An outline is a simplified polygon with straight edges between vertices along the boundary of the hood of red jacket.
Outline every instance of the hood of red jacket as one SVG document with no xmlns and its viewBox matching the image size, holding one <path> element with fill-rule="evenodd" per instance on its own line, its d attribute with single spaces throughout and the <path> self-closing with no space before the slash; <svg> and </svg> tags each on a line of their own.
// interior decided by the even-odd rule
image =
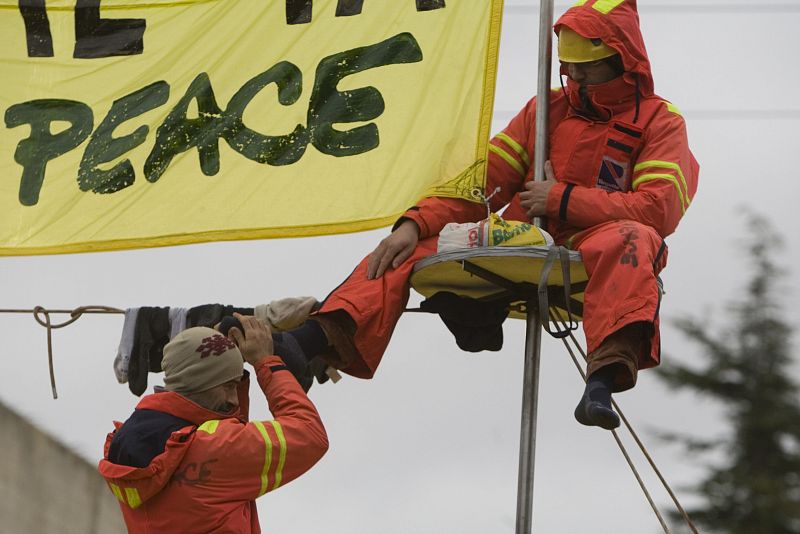
<svg viewBox="0 0 800 534">
<path fill-rule="evenodd" d="M 203 408 L 177 393 L 164 391 L 145 396 L 137 405 L 136 410 L 151 410 L 168 414 L 192 423 L 170 434 L 164 446 L 164 451 L 153 458 L 146 467 L 135 467 L 116 464 L 109 460 L 109 450 L 117 430 L 122 427 L 122 423 L 115 422 L 115 431 L 107 435 L 104 451 L 104 457 L 98 465 L 99 472 L 106 480 L 117 497 L 133 507 L 145 502 L 160 492 L 169 482 L 191 445 L 196 427 L 207 421 L 237 416 L 238 412 L 223 414 Z"/>
<path fill-rule="evenodd" d="M 654 94 L 654 83 L 649 60 L 640 28 L 636 0 L 583 0 L 565 12 L 554 25 L 554 30 L 557 36 L 561 26 L 566 26 L 583 36 L 589 38 L 600 38 L 604 43 L 617 51 L 621 56 L 626 72 L 624 78 L 626 82 L 634 86 L 638 77 L 639 93 L 646 98 Z"/>
</svg>

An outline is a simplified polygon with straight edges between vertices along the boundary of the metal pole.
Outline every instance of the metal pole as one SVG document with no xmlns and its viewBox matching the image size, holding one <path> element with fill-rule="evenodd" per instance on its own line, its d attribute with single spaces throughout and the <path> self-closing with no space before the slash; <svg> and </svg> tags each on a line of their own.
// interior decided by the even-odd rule
<svg viewBox="0 0 800 534">
<path fill-rule="evenodd" d="M 541 312 L 538 308 L 538 304 L 532 301 L 527 304 L 527 321 L 523 387 L 518 485 L 516 534 L 530 534 L 532 530 L 532 512 L 535 454 L 536 428 L 538 401 L 538 384 L 541 343 Z"/>
<path fill-rule="evenodd" d="M 532 514 L 535 456 L 536 427 L 538 402 L 538 384 L 541 343 L 541 314 L 547 311 L 538 309 L 538 303 L 532 301 L 527 304 L 527 320 L 521 422 L 520 455 L 519 465 L 516 534 L 530 534 L 532 530 Z M 553 0 L 540 0 L 538 72 L 536 115 L 536 140 L 534 156 L 535 173 L 534 181 L 544 181 L 544 164 L 549 156 L 549 122 L 552 45 Z M 541 218 L 536 217 L 533 222 L 540 227 L 542 223 Z"/>
<path fill-rule="evenodd" d="M 549 156 L 549 119 L 551 78 L 553 7 L 553 0 L 541 0 L 540 7 L 538 70 L 537 96 L 536 109 L 536 140 L 534 156 L 535 173 L 534 177 L 535 181 L 544 181 L 544 164 Z M 539 227 L 540 221 L 535 221 Z"/>
</svg>

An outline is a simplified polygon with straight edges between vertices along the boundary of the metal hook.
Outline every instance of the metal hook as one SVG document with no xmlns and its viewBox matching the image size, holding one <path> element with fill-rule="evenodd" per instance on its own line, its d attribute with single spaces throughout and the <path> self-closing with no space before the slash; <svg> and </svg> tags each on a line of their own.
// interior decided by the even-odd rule
<svg viewBox="0 0 800 534">
<path fill-rule="evenodd" d="M 487 220 L 491 215 L 490 200 L 503 189 L 498 185 L 488 197 L 484 195 L 484 194 L 480 189 L 476 188 L 472 191 L 473 196 L 479 199 L 485 204 L 487 212 Z"/>
</svg>

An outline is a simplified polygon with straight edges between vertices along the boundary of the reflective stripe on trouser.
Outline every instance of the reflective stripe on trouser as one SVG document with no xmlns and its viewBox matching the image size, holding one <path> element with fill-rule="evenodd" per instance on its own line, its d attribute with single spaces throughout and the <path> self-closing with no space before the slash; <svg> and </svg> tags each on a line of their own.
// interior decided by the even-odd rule
<svg viewBox="0 0 800 534">
<path fill-rule="evenodd" d="M 584 300 L 584 327 L 589 355 L 597 352 L 603 341 L 613 333 L 632 323 L 642 322 L 654 325 L 648 351 L 645 343 L 638 351 L 638 369 L 653 367 L 660 362 L 660 342 L 658 318 L 659 296 L 656 277 L 666 264 L 666 249 L 660 257 L 657 265 L 652 265 L 664 241 L 653 228 L 633 221 L 621 220 L 600 225 L 579 234 L 574 239 L 575 247 L 582 255 L 585 268 L 589 277 Z"/>
</svg>

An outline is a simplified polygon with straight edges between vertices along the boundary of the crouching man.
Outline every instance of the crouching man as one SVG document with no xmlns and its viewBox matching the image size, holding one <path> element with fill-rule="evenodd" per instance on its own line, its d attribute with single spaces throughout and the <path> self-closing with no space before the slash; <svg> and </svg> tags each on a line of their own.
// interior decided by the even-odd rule
<svg viewBox="0 0 800 534">
<path fill-rule="evenodd" d="M 328 449 L 327 435 L 316 409 L 281 359 L 273 354 L 271 332 L 256 318 L 237 315 L 245 331 L 232 327 L 229 339 L 213 329 L 201 327 L 191 328 L 177 335 L 164 349 L 163 367 L 165 387 L 143 398 L 125 424 L 115 422 L 116 430 L 107 436 L 104 457 L 99 464 L 100 472 L 119 501 L 129 533 L 163 533 L 260 532 L 255 499 L 295 479 L 313 466 Z M 249 373 L 243 369 L 243 360 L 252 366 L 274 418 L 270 421 L 248 421 L 248 399 Z"/>
</svg>

